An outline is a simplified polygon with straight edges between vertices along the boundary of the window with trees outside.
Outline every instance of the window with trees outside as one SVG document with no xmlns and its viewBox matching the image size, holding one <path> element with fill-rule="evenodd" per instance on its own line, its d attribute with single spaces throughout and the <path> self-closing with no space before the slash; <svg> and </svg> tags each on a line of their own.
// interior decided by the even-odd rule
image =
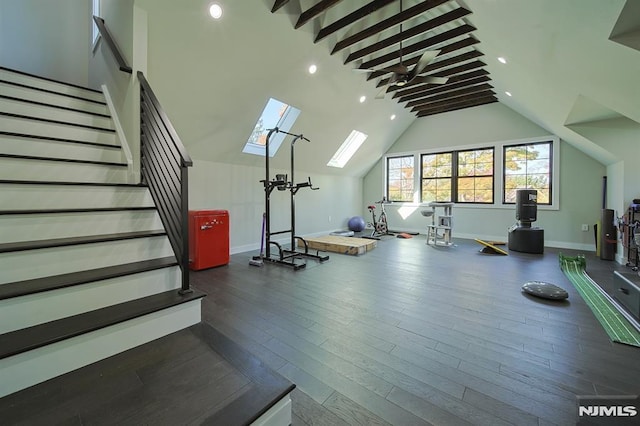
<svg viewBox="0 0 640 426">
<path fill-rule="evenodd" d="M 425 154 L 421 156 L 422 173 L 421 202 L 426 203 L 434 201 L 441 202 L 472 203 L 493 203 L 494 195 L 494 148 L 482 148 L 472 150 L 456 151 L 432 154 Z"/>
<path fill-rule="evenodd" d="M 550 205 L 552 201 L 552 160 L 553 146 L 552 141 L 535 143 L 504 146 L 504 153 L 503 157 L 504 165 L 503 169 L 504 177 L 503 203 L 507 204 L 516 203 L 516 190 L 521 189 L 537 189 L 537 203 L 543 205 Z"/>
<path fill-rule="evenodd" d="M 456 197 L 455 201 L 458 203 L 493 203 L 494 199 L 494 148 L 488 148 L 486 149 L 481 149 L 462 151 L 457 152 L 457 178 Z"/>
<path fill-rule="evenodd" d="M 421 155 L 421 178 L 422 182 L 421 189 L 421 202 L 425 203 L 434 201 L 441 202 L 449 202 L 453 201 L 452 197 L 453 167 L 452 161 L 453 157 L 453 152 L 444 152 L 446 153 L 428 154 Z"/>
<path fill-rule="evenodd" d="M 387 200 L 399 202 L 413 202 L 414 192 L 414 155 L 391 157 L 387 158 Z"/>
</svg>

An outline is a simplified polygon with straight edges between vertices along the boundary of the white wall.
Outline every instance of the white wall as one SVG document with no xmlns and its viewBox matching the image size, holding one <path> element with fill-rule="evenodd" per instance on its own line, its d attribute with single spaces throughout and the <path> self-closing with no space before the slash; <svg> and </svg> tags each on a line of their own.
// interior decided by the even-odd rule
<svg viewBox="0 0 640 426">
<path fill-rule="evenodd" d="M 602 177 L 605 173 L 604 166 L 563 141 L 560 147 L 560 197 L 559 210 L 538 210 L 538 220 L 534 225 L 545 229 L 545 245 L 595 251 L 593 234 L 591 227 L 598 220 L 600 212 Z M 487 105 L 416 120 L 387 153 L 398 153 L 432 149 L 453 149 L 458 146 L 518 140 L 546 136 L 548 132 L 500 103 Z M 454 237 L 506 240 L 508 235 L 507 228 L 515 222 L 515 207 L 491 207 L 455 206 L 454 211 Z M 399 206 L 392 206 L 388 209 L 391 228 L 424 232 L 429 220 L 419 214 L 426 206 L 406 206 L 399 210 Z M 384 189 L 383 162 L 379 161 L 364 179 L 364 199 L 368 204 L 381 199 Z M 581 224 L 590 224 L 589 232 L 581 232 Z"/>
<path fill-rule="evenodd" d="M 228 210 L 230 218 L 230 238 L 231 252 L 236 253 L 259 249 L 261 228 L 265 194 L 260 180 L 265 179 L 265 169 L 261 167 L 240 166 L 194 159 L 194 165 L 189 170 L 190 210 L 202 210 L 217 209 Z M 316 191 L 305 188 L 300 189 L 295 197 L 296 217 L 296 234 L 302 236 L 325 235 L 334 230 L 346 230 L 348 218 L 359 214 L 362 207 L 362 180 L 358 178 L 310 174 L 313 187 L 319 187 Z M 273 231 L 290 229 L 290 192 L 273 190 L 271 197 L 271 226 Z M 295 170 L 295 183 L 306 181 L 309 173 Z M 289 241 L 289 234 L 274 236 L 273 240 Z M 271 178 L 277 173 L 291 173 L 287 170 L 271 169 Z M 283 152 L 277 155 L 288 155 L 288 149 Z"/>
<path fill-rule="evenodd" d="M 87 18 L 89 11 L 89 1 L 81 0 L 0 0 L 0 65 L 58 80 L 80 85 L 88 85 L 88 59 L 90 48 L 90 23 Z"/>
</svg>

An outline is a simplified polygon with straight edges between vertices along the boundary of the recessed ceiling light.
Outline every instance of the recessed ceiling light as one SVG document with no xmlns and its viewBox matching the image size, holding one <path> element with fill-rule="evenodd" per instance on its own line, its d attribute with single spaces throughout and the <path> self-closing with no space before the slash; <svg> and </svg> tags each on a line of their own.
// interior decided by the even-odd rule
<svg viewBox="0 0 640 426">
<path fill-rule="evenodd" d="M 317 70 L 317 66 L 314 64 L 313 64 L 309 66 L 308 71 L 311 74 L 315 74 L 315 73 Z"/>
<path fill-rule="evenodd" d="M 359 103 L 364 103 L 366 99 L 366 96 L 362 95 L 364 96 L 361 96 L 359 100 L 361 102 Z"/>
<path fill-rule="evenodd" d="M 507 60 L 503 57 L 498 57 L 497 60 L 503 64 L 506 64 L 507 62 Z"/>
<path fill-rule="evenodd" d="M 513 95 L 508 91 L 505 91 L 505 94 L 510 97 Z"/>
<path fill-rule="evenodd" d="M 394 120 L 396 117 L 395 113 L 394 115 L 393 113 L 390 117 L 390 120 Z"/>
<path fill-rule="evenodd" d="M 223 13 L 222 7 L 218 4 L 216 3 L 212 3 L 209 9 L 209 13 L 213 19 L 220 19 Z"/>
</svg>

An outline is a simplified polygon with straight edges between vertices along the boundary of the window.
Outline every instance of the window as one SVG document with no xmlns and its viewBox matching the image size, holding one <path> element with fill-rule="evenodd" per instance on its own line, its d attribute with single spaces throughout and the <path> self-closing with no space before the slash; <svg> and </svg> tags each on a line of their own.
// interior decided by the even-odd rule
<svg viewBox="0 0 640 426">
<path fill-rule="evenodd" d="M 455 201 L 459 203 L 493 203 L 494 197 L 494 151 L 492 147 L 488 149 L 470 150 L 457 152 L 457 182 L 456 192 L 457 196 Z"/>
<path fill-rule="evenodd" d="M 414 155 L 409 156 L 393 157 L 387 158 L 387 200 L 401 202 L 413 202 L 414 194 Z"/>
<path fill-rule="evenodd" d="M 441 202 L 472 203 L 493 203 L 494 183 L 494 148 L 483 148 L 479 149 L 431 154 L 422 154 L 421 159 L 422 168 L 421 173 L 422 186 L 421 191 L 421 202 L 426 203 L 434 201 Z"/>
<path fill-rule="evenodd" d="M 263 156 L 265 155 L 265 147 L 269 130 L 277 127 L 280 131 L 287 132 L 290 130 L 300 113 L 300 110 L 275 99 L 270 98 L 263 110 L 261 115 L 258 119 L 250 136 L 244 147 L 242 152 Z M 272 133 L 269 143 L 269 158 L 274 156 L 287 135 L 284 133 Z"/>
<path fill-rule="evenodd" d="M 383 176 L 387 198 L 392 201 L 429 204 L 431 202 L 451 202 L 470 207 L 481 205 L 490 208 L 506 207 L 515 203 L 515 194 L 517 189 L 536 189 L 538 193 L 538 204 L 543 208 L 553 210 L 559 208 L 559 176 L 560 140 L 555 136 L 545 136 L 540 138 L 515 140 L 478 145 L 470 145 L 443 152 L 432 151 L 396 153 L 385 156 L 385 171 Z M 502 194 L 502 201 L 496 198 Z M 495 179 L 501 175 L 503 179 Z"/>
<path fill-rule="evenodd" d="M 100 0 L 92 0 L 92 15 L 91 19 L 92 25 L 92 44 L 95 46 L 97 43 L 98 39 L 100 35 L 98 28 L 94 20 L 93 21 L 93 16 L 101 16 L 100 9 Z"/>
<path fill-rule="evenodd" d="M 517 189 L 534 189 L 538 190 L 537 201 L 540 205 L 552 205 L 552 159 L 553 145 L 551 141 L 544 142 L 505 146 L 503 158 L 504 164 L 503 170 L 504 178 L 503 203 L 508 204 L 515 203 Z"/>
<path fill-rule="evenodd" d="M 448 202 L 452 201 L 452 191 L 453 153 L 449 152 L 448 153 L 424 154 L 420 157 L 422 166 L 421 171 L 422 180 L 421 197 L 421 202 L 426 203 L 434 201 L 441 202 Z"/>
<path fill-rule="evenodd" d="M 327 166 L 343 168 L 349 160 L 355 153 L 366 139 L 369 136 L 354 129 L 342 144 L 328 163 Z"/>
</svg>

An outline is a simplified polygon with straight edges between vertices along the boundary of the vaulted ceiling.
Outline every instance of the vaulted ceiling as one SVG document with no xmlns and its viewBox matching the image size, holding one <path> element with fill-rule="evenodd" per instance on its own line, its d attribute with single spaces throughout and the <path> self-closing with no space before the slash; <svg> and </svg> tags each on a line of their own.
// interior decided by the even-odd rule
<svg viewBox="0 0 640 426">
<path fill-rule="evenodd" d="M 364 176 L 412 124 L 444 119 L 451 126 L 465 126 L 457 114 L 484 107 L 498 113 L 511 109 L 540 127 L 543 134 L 555 134 L 605 165 L 624 157 L 615 146 L 619 138 L 640 139 L 640 0 L 403 0 L 401 11 L 400 0 L 215 0 L 226 9 L 222 19 L 214 21 L 205 13 L 210 0 L 179 2 L 172 0 L 134 0 L 149 16 L 148 76 L 194 159 L 261 167 L 262 159 L 240 152 L 269 97 L 277 98 L 303 111 L 291 132 L 302 133 L 313 142 L 297 148 L 296 168 L 313 173 Z M 327 168 L 327 162 L 354 128 L 370 136 L 343 169 Z M 385 85 L 389 78 L 401 83 L 406 76 L 398 70 L 402 40 L 402 62 L 409 75 L 425 52 L 438 53 L 409 83 Z M 287 153 L 277 155 L 272 166 L 288 168 Z M 445 77 L 445 84 L 428 83 L 430 77 Z M 306 70 L 313 62 L 319 71 L 311 76 Z"/>
<path fill-rule="evenodd" d="M 376 80 L 376 87 L 381 89 L 376 97 L 390 96 L 418 117 L 423 117 L 453 110 L 497 102 L 490 75 L 483 60 L 480 41 L 475 34 L 476 28 L 467 21 L 472 11 L 453 0 L 428 0 L 416 2 L 399 0 L 373 0 L 365 3 L 339 0 L 317 0 L 306 8 L 298 10 L 300 4 L 289 0 L 275 0 L 271 12 L 276 13 L 281 9 L 290 5 L 298 16 L 293 28 L 316 24 L 314 43 L 332 36 L 330 55 L 341 55 L 344 65 L 366 74 L 366 80 Z"/>
</svg>

